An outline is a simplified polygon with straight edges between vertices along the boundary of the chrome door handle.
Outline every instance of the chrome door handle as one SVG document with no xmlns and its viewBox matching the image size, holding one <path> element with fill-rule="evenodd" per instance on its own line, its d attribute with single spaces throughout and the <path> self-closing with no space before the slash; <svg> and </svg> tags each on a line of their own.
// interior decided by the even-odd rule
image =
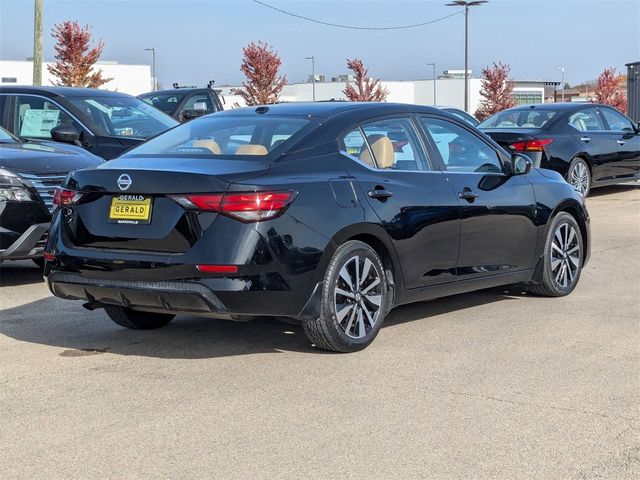
<svg viewBox="0 0 640 480">
<path fill-rule="evenodd" d="M 588 142 L 592 139 L 589 137 L 584 136 L 579 139 L 584 142 Z"/>
<path fill-rule="evenodd" d="M 458 196 L 460 199 L 464 199 L 470 202 L 470 203 L 474 201 L 479 195 L 475 193 L 473 193 L 469 187 L 465 187 L 462 192 L 458 192 Z"/>
<path fill-rule="evenodd" d="M 621 146 L 625 144 L 625 142 L 621 140 L 617 140 L 618 145 L 622 145 Z"/>
<path fill-rule="evenodd" d="M 378 199 L 382 201 L 384 201 L 389 198 L 393 196 L 393 193 L 383 188 L 376 187 L 376 188 L 367 192 L 369 197 L 372 198 Z"/>
</svg>

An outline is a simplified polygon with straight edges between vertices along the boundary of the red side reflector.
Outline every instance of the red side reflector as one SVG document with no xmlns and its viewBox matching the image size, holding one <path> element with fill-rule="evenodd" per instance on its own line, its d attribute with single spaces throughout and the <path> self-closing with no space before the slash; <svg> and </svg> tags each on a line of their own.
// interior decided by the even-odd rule
<svg viewBox="0 0 640 480">
<path fill-rule="evenodd" d="M 49 252 L 45 252 L 43 255 L 44 260 L 48 262 L 53 262 L 57 259 L 56 258 L 55 254 Z"/>
<path fill-rule="evenodd" d="M 239 267 L 232 265 L 196 265 L 196 267 L 200 272 L 205 273 L 237 273 Z"/>
<path fill-rule="evenodd" d="M 526 141 L 516 142 L 510 145 L 510 149 L 516 151 L 543 151 L 543 147 L 550 144 L 555 140 L 552 139 L 537 139 Z"/>
</svg>

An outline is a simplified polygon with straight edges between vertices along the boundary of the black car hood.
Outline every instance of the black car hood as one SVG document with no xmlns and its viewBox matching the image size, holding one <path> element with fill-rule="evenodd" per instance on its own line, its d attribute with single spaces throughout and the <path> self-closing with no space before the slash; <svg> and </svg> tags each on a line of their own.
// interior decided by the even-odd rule
<svg viewBox="0 0 640 480">
<path fill-rule="evenodd" d="M 52 142 L 40 142 L 31 141 L 23 143 L 0 143 L 0 167 L 18 173 L 44 174 L 67 173 L 73 170 L 100 165 L 104 160 L 79 147 Z"/>
</svg>

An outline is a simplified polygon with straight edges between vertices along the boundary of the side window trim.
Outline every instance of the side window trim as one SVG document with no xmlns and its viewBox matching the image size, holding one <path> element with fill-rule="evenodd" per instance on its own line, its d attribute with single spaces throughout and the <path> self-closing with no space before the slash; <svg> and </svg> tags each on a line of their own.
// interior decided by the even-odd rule
<svg viewBox="0 0 640 480">
<path fill-rule="evenodd" d="M 468 174 L 470 173 L 484 175 L 499 175 L 503 176 L 507 175 L 507 167 L 505 164 L 508 160 L 503 154 L 484 138 L 475 132 L 464 122 L 440 117 L 433 114 L 428 113 L 415 115 L 422 133 L 429 144 L 439 162 L 439 167 L 442 172 L 458 174 Z M 459 172 L 448 170 L 440 152 L 435 145 L 435 142 L 425 126 L 420 121 L 421 118 L 440 120 L 454 125 L 463 129 L 483 143 L 489 148 L 494 151 L 500 164 L 502 169 L 502 173 L 492 172 Z"/>
</svg>

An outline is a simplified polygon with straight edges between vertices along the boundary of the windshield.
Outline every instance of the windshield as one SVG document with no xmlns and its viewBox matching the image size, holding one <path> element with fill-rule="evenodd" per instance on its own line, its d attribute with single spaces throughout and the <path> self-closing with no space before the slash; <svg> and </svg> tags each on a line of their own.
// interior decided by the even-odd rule
<svg viewBox="0 0 640 480">
<path fill-rule="evenodd" d="M 523 128 L 542 128 L 554 117 L 559 113 L 557 111 L 549 110 L 538 110 L 527 108 L 528 109 L 510 110 L 499 112 L 478 125 L 478 128 L 492 128 L 496 129 Z"/>
<path fill-rule="evenodd" d="M 152 93 L 139 96 L 138 98 L 148 104 L 156 108 L 169 115 L 173 113 L 178 105 L 184 97 L 185 93 L 173 92 L 166 92 L 162 93 Z"/>
<path fill-rule="evenodd" d="M 4 129 L 0 127 L 0 143 L 16 143 L 17 141 L 14 137 L 5 130 Z"/>
<path fill-rule="evenodd" d="M 105 96 L 97 96 L 95 97 L 69 98 L 69 101 L 96 125 L 99 130 L 99 134 L 110 136 L 144 138 L 150 138 L 178 124 L 174 119 L 134 97 L 124 96 L 119 97 Z"/>
<path fill-rule="evenodd" d="M 250 155 L 263 156 L 285 143 L 295 134 L 310 122 L 306 119 L 291 117 L 262 116 L 257 115 L 231 115 L 204 117 L 179 126 L 129 151 L 124 157 L 137 156 L 219 156 Z"/>
</svg>

